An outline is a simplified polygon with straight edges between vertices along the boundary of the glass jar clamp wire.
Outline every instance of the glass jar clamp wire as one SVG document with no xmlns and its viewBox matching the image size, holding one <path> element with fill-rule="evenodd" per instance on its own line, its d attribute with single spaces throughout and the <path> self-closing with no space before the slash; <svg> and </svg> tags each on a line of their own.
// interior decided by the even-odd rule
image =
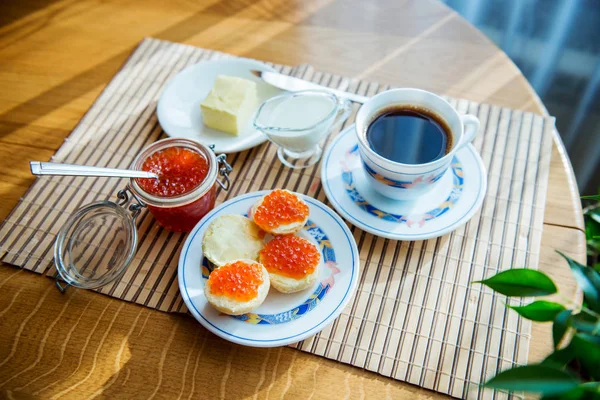
<svg viewBox="0 0 600 400">
<path fill-rule="evenodd" d="M 136 178 L 132 178 L 125 188 L 117 192 L 117 201 L 100 201 L 86 205 L 74 212 L 60 230 L 54 245 L 54 261 L 57 269 L 56 284 L 61 292 L 72 286 L 88 289 L 98 289 L 118 279 L 125 271 L 135 256 L 138 238 L 136 219 L 144 208 L 148 208 L 158 222 L 167 230 L 188 231 L 209 211 L 214 207 L 217 185 L 227 192 L 231 185 L 229 174 L 232 170 L 231 166 L 227 163 L 225 154 L 215 155 L 211 147 L 188 139 L 168 138 L 151 144 L 141 151 L 132 164 L 133 169 L 141 169 L 141 163 L 152 153 L 171 146 L 186 147 L 201 153 L 208 161 L 208 174 L 200 184 L 193 189 L 179 196 L 161 199 L 146 192 L 136 183 Z M 185 226 L 173 222 L 183 220 Z"/>
</svg>

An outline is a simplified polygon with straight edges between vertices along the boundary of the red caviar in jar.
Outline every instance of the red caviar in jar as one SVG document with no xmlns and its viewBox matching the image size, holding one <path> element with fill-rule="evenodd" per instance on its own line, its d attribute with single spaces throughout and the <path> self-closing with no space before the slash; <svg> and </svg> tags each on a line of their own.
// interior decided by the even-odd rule
<svg viewBox="0 0 600 400">
<path fill-rule="evenodd" d="M 286 235 L 282 236 L 278 236 L 269 241 L 266 245 L 260 252 L 260 261 L 265 267 L 270 272 L 296 279 L 301 279 L 314 272 L 320 261 L 320 256 L 319 249 L 308 240 L 292 235 Z"/>
<path fill-rule="evenodd" d="M 269 231 L 276 227 L 304 221 L 309 216 L 309 208 L 307 204 L 294 194 L 284 190 L 276 189 L 271 192 L 264 197 L 262 203 L 256 209 L 253 215 L 253 219 L 256 224 L 264 230 Z"/>
<path fill-rule="evenodd" d="M 144 171 L 152 172 L 158 175 L 160 179 L 138 179 L 138 183 L 143 190 L 153 195 L 163 197 L 171 197 L 184 194 L 201 184 L 206 177 L 209 169 L 207 160 L 204 156 L 197 152 L 184 147 L 169 147 L 151 154 L 143 163 L 141 169 Z"/>
<path fill-rule="evenodd" d="M 259 288 L 263 281 L 263 271 L 261 265 L 257 263 L 247 263 L 243 261 L 236 261 L 224 265 L 212 271 L 209 276 L 208 283 L 210 292 L 215 295 L 220 296 L 225 296 L 235 300 L 244 302 L 249 301 L 257 297 Z"/>
<path fill-rule="evenodd" d="M 211 150 L 200 144 L 189 140 L 169 138 L 156 142 L 148 147 L 159 147 L 155 152 L 142 151 L 135 163 L 135 168 L 156 173 L 160 179 L 134 179 L 139 189 L 139 194 L 158 223 L 167 230 L 173 232 L 190 232 L 198 221 L 214 207 L 216 196 L 216 185 L 215 178 L 210 176 L 213 161 Z M 172 146 L 164 146 L 169 142 L 174 142 Z"/>
</svg>

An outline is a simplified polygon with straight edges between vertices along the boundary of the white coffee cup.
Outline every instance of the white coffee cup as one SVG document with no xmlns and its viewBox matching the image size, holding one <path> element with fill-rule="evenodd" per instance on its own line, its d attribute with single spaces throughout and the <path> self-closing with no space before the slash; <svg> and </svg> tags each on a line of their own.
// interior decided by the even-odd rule
<svg viewBox="0 0 600 400">
<path fill-rule="evenodd" d="M 430 92 L 418 89 L 405 88 L 390 90 L 377 94 L 362 105 L 356 116 L 355 131 L 358 141 L 360 154 L 367 179 L 373 189 L 382 195 L 397 200 L 414 200 L 425 194 L 432 189 L 448 169 L 455 154 L 474 139 L 478 132 L 480 124 L 478 118 L 472 115 L 460 115 L 449 103 L 439 96 Z M 450 129 L 452 137 L 452 147 L 446 155 L 436 160 L 422 164 L 404 164 L 390 160 L 375 152 L 369 145 L 366 135 L 367 129 L 377 116 L 390 107 L 400 107 L 408 106 L 425 108 L 445 120 Z"/>
</svg>

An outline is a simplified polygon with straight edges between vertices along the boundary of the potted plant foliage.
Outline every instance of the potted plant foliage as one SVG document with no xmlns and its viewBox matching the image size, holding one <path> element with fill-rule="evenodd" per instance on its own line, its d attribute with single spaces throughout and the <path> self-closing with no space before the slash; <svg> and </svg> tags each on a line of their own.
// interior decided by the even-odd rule
<svg viewBox="0 0 600 400">
<path fill-rule="evenodd" d="M 557 293 L 557 287 L 550 277 L 539 271 L 523 268 L 516 268 L 504 271 L 477 283 L 483 284 L 495 291 L 509 297 L 536 297 L 534 301 L 523 306 L 507 306 L 524 318 L 537 322 L 553 322 L 552 331 L 554 350 L 541 363 L 519 366 L 503 371 L 485 383 L 486 387 L 503 390 L 540 393 L 544 399 L 600 399 L 600 266 L 598 256 L 600 252 L 600 203 L 596 203 L 584 209 L 588 255 L 588 266 L 583 265 L 560 253 L 566 260 L 584 296 L 583 304 L 569 307 L 559 303 L 537 298 Z M 583 198 L 599 201 L 600 196 L 590 196 Z"/>
</svg>

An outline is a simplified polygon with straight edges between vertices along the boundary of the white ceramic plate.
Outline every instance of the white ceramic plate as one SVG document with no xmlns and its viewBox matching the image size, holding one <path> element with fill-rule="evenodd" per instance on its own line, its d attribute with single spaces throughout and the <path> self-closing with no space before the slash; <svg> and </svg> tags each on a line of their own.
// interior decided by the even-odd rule
<svg viewBox="0 0 600 400">
<path fill-rule="evenodd" d="M 204 144 L 214 144 L 216 153 L 231 153 L 248 149 L 264 142 L 267 138 L 263 133 L 253 128 L 254 114 L 249 120 L 245 129 L 237 136 L 204 127 L 200 105 L 212 88 L 217 75 L 229 75 L 251 80 L 257 83 L 258 106 L 267 99 L 282 93 L 281 90 L 269 85 L 250 73 L 252 69 L 264 71 L 275 71 L 274 69 L 260 62 L 241 58 L 201 62 L 186 68 L 174 77 L 166 86 L 160 97 L 157 107 L 158 119 L 163 129 L 169 136 L 185 138 L 196 140 Z"/>
<path fill-rule="evenodd" d="M 396 240 L 423 240 L 442 236 L 456 229 L 467 222 L 481 206 L 487 189 L 487 179 L 483 163 L 473 146 L 469 145 L 457 152 L 451 166 L 433 190 L 416 201 L 404 201 L 392 200 L 377 193 L 369 185 L 362 167 L 353 125 L 337 136 L 324 154 L 321 175 L 323 187 L 328 198 L 336 210 L 352 224 L 375 235 Z"/>
<path fill-rule="evenodd" d="M 190 312 L 202 325 L 215 334 L 227 340 L 244 345 L 258 347 L 268 347 L 281 346 L 300 341 L 315 334 L 323 329 L 340 314 L 355 292 L 357 284 L 359 267 L 359 254 L 354 238 L 344 221 L 332 210 L 317 200 L 303 196 L 310 209 L 309 221 L 299 235 L 318 245 L 321 250 L 321 262 L 319 278 L 313 287 L 297 293 L 289 294 L 282 294 L 271 288 L 265 302 L 252 313 L 237 317 L 221 314 L 208 303 L 204 295 L 204 286 L 208 278 L 210 267 L 202 252 L 202 239 L 207 228 L 216 217 L 226 214 L 235 214 L 246 215 L 252 205 L 269 191 L 260 191 L 239 196 L 224 203 L 212 211 L 198 223 L 189 235 L 182 249 L 179 261 L 178 276 L 181 294 Z"/>
</svg>

